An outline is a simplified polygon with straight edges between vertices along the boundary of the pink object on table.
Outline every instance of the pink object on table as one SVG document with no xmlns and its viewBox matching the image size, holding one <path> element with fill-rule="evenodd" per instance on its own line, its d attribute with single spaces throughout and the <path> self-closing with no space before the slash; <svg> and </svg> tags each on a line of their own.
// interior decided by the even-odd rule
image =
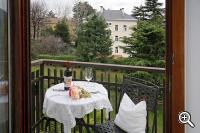
<svg viewBox="0 0 200 133">
<path fill-rule="evenodd" d="M 70 87 L 70 95 L 72 99 L 76 99 L 74 100 L 80 99 L 80 89 L 76 86 L 72 86 L 74 87 Z"/>
</svg>

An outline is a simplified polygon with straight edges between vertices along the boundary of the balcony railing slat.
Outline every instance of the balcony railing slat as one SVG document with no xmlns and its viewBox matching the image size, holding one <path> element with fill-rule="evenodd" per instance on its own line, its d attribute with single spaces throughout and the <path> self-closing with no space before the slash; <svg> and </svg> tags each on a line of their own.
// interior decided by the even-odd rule
<svg viewBox="0 0 200 133">
<path fill-rule="evenodd" d="M 110 95 L 110 89 L 111 91 L 110 84 L 110 70 L 108 73 L 108 88 L 107 86 L 108 90 L 108 96 L 109 100 L 111 100 Z M 109 119 L 108 117 L 109 121 L 111 119 L 111 115 L 109 111 Z"/>
<path fill-rule="evenodd" d="M 83 80 L 83 68 L 81 68 L 80 71 L 80 80 Z"/>
<path fill-rule="evenodd" d="M 40 98 L 39 100 L 40 96 L 39 98 L 39 91 L 40 93 L 39 89 L 40 90 L 39 86 L 40 87 L 39 85 L 39 81 L 37 81 L 36 84 L 36 121 L 39 121 L 40 119 Z M 36 78 L 39 78 L 40 74 L 39 70 L 37 70 L 36 73 Z M 37 133 L 41 132 L 40 131 L 40 127 L 37 127 L 36 130 Z"/>
<path fill-rule="evenodd" d="M 58 84 L 57 71 L 56 67 L 55 69 L 54 67 L 54 75 L 55 79 L 54 80 L 54 84 Z"/>
<path fill-rule="evenodd" d="M 73 74 L 73 79 L 76 80 L 77 78 L 76 71 L 74 69 Z"/>
<path fill-rule="evenodd" d="M 61 84 L 64 80 L 63 77 L 64 73 L 63 75 L 63 70 L 61 68 L 60 73 L 60 78 L 62 78 L 60 81 Z"/>
<path fill-rule="evenodd" d="M 96 125 L 96 114 L 97 112 L 95 108 L 94 113 L 94 125 Z M 93 80 L 96 81 L 96 75 L 97 73 L 95 69 L 94 71 L 93 74 L 94 72 Z"/>
<path fill-rule="evenodd" d="M 117 84 L 115 86 L 115 113 L 117 113 L 118 105 L 118 89 L 116 88 L 118 88 Z M 117 83 L 118 83 L 118 78 L 116 73 L 115 75 L 115 83 Z"/>
<path fill-rule="evenodd" d="M 32 113 L 31 111 L 32 117 L 32 124 L 33 126 L 36 122 L 35 118 L 36 114 L 35 107 L 35 91 L 36 87 L 35 89 L 35 83 L 32 83 L 32 97 L 31 95 L 32 99 L 31 97 L 32 109 Z M 35 72 L 32 72 L 32 80 L 35 80 Z M 35 133 L 35 129 L 31 131 L 33 132 L 34 133 Z"/>
<path fill-rule="evenodd" d="M 104 114 L 104 110 L 101 110 L 101 123 L 103 123 Z M 101 74 L 101 82 L 103 82 L 103 71 Z"/>
<path fill-rule="evenodd" d="M 64 133 L 64 127 L 62 123 L 60 123 L 61 129 L 61 133 Z"/>
<path fill-rule="evenodd" d="M 40 90 L 39 88 L 40 101 L 39 99 L 40 105 L 40 109 L 39 107 L 40 113 L 40 118 L 44 117 L 43 116 L 43 111 L 42 113 L 43 108 L 42 110 L 43 105 L 44 95 L 44 78 L 43 80 L 44 72 L 44 64 L 40 64 L 40 82 L 39 80 L 40 84 L 40 88 L 39 86 Z M 44 127 L 44 123 L 41 124 L 41 128 L 43 131 Z"/>
<path fill-rule="evenodd" d="M 51 70 L 52 69 L 48 68 L 48 77 L 52 76 L 51 75 Z M 50 78 L 48 78 L 48 89 L 50 86 Z M 45 78 L 45 77 L 44 76 L 44 78 Z"/>
</svg>

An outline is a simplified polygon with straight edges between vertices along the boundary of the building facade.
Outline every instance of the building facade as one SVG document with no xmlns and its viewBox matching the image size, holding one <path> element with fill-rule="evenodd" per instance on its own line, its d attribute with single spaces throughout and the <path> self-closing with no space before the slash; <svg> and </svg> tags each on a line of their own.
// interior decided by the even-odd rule
<svg viewBox="0 0 200 133">
<path fill-rule="evenodd" d="M 126 57 L 130 56 L 126 53 L 125 52 L 122 47 L 126 46 L 128 44 L 126 44 L 121 41 L 124 36 L 129 37 L 131 36 L 132 31 L 131 27 L 132 28 L 137 25 L 137 20 L 133 17 L 132 16 L 127 14 L 124 12 L 124 8 L 122 8 L 119 10 L 109 10 L 111 9 L 105 10 L 102 6 L 100 12 L 102 16 L 106 21 L 108 25 L 108 27 L 111 31 L 111 38 L 113 42 L 112 47 L 112 55 L 116 57 Z"/>
</svg>

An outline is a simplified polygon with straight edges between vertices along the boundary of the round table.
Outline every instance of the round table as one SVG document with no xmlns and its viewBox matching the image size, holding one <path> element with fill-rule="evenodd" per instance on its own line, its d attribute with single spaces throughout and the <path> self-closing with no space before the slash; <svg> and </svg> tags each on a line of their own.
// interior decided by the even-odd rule
<svg viewBox="0 0 200 133">
<path fill-rule="evenodd" d="M 109 112 L 113 110 L 111 104 L 109 100 L 107 91 L 104 87 L 103 85 L 94 82 L 78 81 L 73 81 L 73 84 L 82 88 L 91 93 L 91 97 L 89 98 L 83 98 L 76 100 L 71 99 L 69 96 L 69 91 L 64 91 L 64 83 L 62 83 L 55 85 L 48 89 L 45 95 L 43 106 L 43 113 L 47 115 L 48 117 L 53 118 L 64 125 L 64 131 L 65 133 L 69 133 L 71 132 L 71 128 L 75 127 L 76 123 L 76 118 L 83 118 L 85 115 L 90 113 L 94 111 L 94 109 L 101 110 L 101 109 L 105 109 L 106 111 L 107 117 Z"/>
</svg>

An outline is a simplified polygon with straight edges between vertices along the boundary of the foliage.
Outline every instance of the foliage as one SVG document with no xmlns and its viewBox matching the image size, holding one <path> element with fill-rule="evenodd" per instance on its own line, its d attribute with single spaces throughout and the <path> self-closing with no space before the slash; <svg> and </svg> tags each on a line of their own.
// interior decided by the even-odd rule
<svg viewBox="0 0 200 133">
<path fill-rule="evenodd" d="M 79 2 L 75 4 L 73 8 L 73 17 L 76 23 L 77 27 L 78 27 L 82 24 L 84 19 L 85 19 L 90 15 L 95 13 L 95 11 L 92 6 L 87 3 L 89 2 Z"/>
<path fill-rule="evenodd" d="M 77 57 L 73 55 L 62 55 L 64 54 L 60 55 L 54 55 L 54 56 L 46 54 L 41 54 L 43 55 L 38 55 L 37 58 L 40 59 L 46 59 L 59 60 L 66 60 L 70 61 L 77 60 Z"/>
<path fill-rule="evenodd" d="M 69 29 L 67 24 L 65 20 L 63 20 L 59 22 L 55 27 L 55 32 L 54 30 L 55 36 L 56 36 L 61 38 L 63 42 L 65 42 L 67 44 L 71 43 L 70 42 L 70 38 Z"/>
<path fill-rule="evenodd" d="M 158 17 L 163 17 L 163 9 L 161 8 L 163 4 L 159 2 L 157 1 L 159 0 L 146 0 L 145 5 L 147 15 L 149 19 L 156 19 Z"/>
<path fill-rule="evenodd" d="M 46 54 L 55 55 L 59 54 L 64 53 L 65 47 L 65 43 L 61 40 L 63 39 L 50 35 L 52 36 L 45 37 L 39 41 L 32 41 L 31 46 L 31 52 L 35 54 L 35 56 L 39 54 Z"/>
<path fill-rule="evenodd" d="M 51 18 L 55 18 L 57 16 L 55 14 L 52 10 L 47 13 L 47 17 Z"/>
<path fill-rule="evenodd" d="M 43 29 L 42 28 L 41 35 L 41 36 L 46 37 L 52 35 L 54 35 L 54 31 L 52 27 L 48 27 Z"/>
<path fill-rule="evenodd" d="M 138 71 L 134 73 L 128 73 L 127 76 L 132 77 L 138 78 L 141 79 L 151 82 L 153 81 L 153 77 L 150 73 L 141 71 Z"/>
<path fill-rule="evenodd" d="M 67 22 L 69 28 L 70 40 L 71 42 L 75 42 L 77 37 L 76 32 L 76 28 L 75 21 L 73 19 L 69 19 Z"/>
<path fill-rule="evenodd" d="M 135 57 L 143 59 L 145 59 L 153 61 L 157 60 L 162 59 L 164 58 L 165 42 L 165 31 L 162 25 L 149 21 L 139 21 L 136 28 L 133 28 L 133 32 L 131 35 L 131 37 L 124 37 L 122 41 L 130 46 L 124 48 L 127 53 L 130 54 L 130 57 Z"/>
<path fill-rule="evenodd" d="M 147 19 L 146 16 L 147 16 L 145 11 L 145 7 L 143 6 L 139 6 L 141 7 L 134 7 L 134 11 L 133 9 L 132 14 L 133 12 L 132 16 L 136 18 L 138 20 L 146 20 Z"/>
<path fill-rule="evenodd" d="M 78 32 L 77 47 L 77 53 L 83 62 L 84 61 L 90 61 L 99 60 L 99 62 L 104 62 L 106 57 L 111 54 L 111 46 L 112 42 L 110 38 L 110 30 L 107 29 L 107 25 L 105 21 L 102 17 L 97 15 L 92 15 L 94 16 L 89 17 L 85 23 L 83 24 Z"/>
<path fill-rule="evenodd" d="M 138 78 L 152 83 L 158 86 L 163 86 L 164 76 L 163 74 L 156 73 L 152 73 L 141 71 L 136 71 L 138 72 L 128 73 L 126 74 L 127 76 L 132 77 Z"/>
<path fill-rule="evenodd" d="M 130 59 L 131 65 L 133 64 L 137 66 L 161 67 L 165 67 L 164 55 L 165 51 L 165 27 L 163 26 L 164 18 L 164 9 L 162 9 L 162 3 L 159 3 L 158 0 L 145 0 L 145 5 L 142 5 L 138 7 L 134 7 L 134 9 L 132 12 L 134 17 L 138 19 L 137 26 L 138 27 L 132 28 L 133 32 L 132 31 L 131 37 L 124 37 L 122 41 L 127 44 L 128 44 L 128 47 L 124 47 L 124 49 L 130 56 L 129 61 Z M 136 72 L 126 74 L 129 76 L 138 78 L 146 80 L 151 82 L 160 86 L 162 86 L 164 78 L 164 74 L 151 73 L 138 71 Z"/>
<path fill-rule="evenodd" d="M 133 11 L 131 12 L 133 13 L 132 16 L 133 16 L 139 20 L 156 20 L 161 18 L 162 20 L 164 17 L 164 9 L 162 7 L 163 4 L 159 2 L 157 1 L 159 0 L 145 0 L 145 4 L 144 6 L 142 5 L 139 7 L 134 7 Z"/>
<path fill-rule="evenodd" d="M 33 39 L 37 39 L 35 38 L 40 36 L 39 35 L 40 28 L 43 23 L 44 18 L 45 18 L 47 10 L 45 9 L 45 5 L 42 3 L 38 1 L 35 1 L 31 3 L 30 12 L 31 26 L 33 30 L 34 31 L 30 33 L 33 33 Z"/>
</svg>

